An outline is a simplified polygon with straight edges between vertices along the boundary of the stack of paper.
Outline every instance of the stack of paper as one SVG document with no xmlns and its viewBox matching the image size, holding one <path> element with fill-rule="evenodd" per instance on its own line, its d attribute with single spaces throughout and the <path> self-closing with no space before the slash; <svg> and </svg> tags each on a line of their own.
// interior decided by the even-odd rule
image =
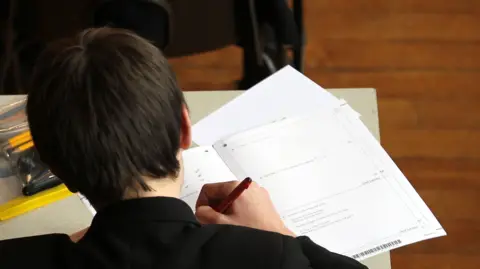
<svg viewBox="0 0 480 269">
<path fill-rule="evenodd" d="M 195 204 L 202 186 L 206 183 L 241 180 L 248 176 L 268 190 L 275 205 L 288 227 L 299 235 L 306 235 L 320 245 L 332 251 L 361 260 L 398 247 L 446 234 L 442 227 L 402 173 L 360 120 L 359 115 L 346 102 L 335 97 L 291 67 L 287 66 L 193 126 L 193 139 L 200 146 L 184 152 L 185 183 L 180 197 L 195 210 Z"/>
<path fill-rule="evenodd" d="M 315 242 L 333 251 L 361 260 L 380 253 L 412 243 L 447 234 L 403 174 L 361 121 L 360 116 L 346 102 L 335 97 L 291 67 L 286 67 L 227 104 L 198 123 L 193 128 L 193 139 L 201 147 L 190 150 L 184 153 L 186 171 L 185 184 L 182 195 L 183 199 L 193 208 L 201 186 L 205 183 L 234 180 L 242 180 L 247 175 L 268 190 L 277 209 L 288 226 L 298 234 L 310 236 Z"/>
</svg>

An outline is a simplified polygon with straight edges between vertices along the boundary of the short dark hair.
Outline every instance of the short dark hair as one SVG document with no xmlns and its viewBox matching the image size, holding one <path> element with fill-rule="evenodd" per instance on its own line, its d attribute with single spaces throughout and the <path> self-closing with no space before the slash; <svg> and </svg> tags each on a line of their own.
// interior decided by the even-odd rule
<svg viewBox="0 0 480 269">
<path fill-rule="evenodd" d="M 182 130 L 182 111 L 185 100 L 182 92 L 178 86 L 174 75 L 162 53 L 151 43 L 129 31 L 110 28 L 87 29 L 75 37 L 51 43 L 39 57 L 35 66 L 28 97 L 27 111 L 32 137 L 41 158 L 61 179 L 72 190 L 82 192 L 93 204 L 102 204 L 121 200 L 128 188 L 150 190 L 142 177 L 162 178 L 178 174 L 180 164 L 177 158 Z"/>
</svg>

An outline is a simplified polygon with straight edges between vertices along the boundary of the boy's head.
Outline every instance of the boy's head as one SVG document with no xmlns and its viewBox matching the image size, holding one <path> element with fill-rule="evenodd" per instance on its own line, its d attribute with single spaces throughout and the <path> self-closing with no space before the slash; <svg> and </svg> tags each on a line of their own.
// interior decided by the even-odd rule
<svg viewBox="0 0 480 269">
<path fill-rule="evenodd" d="M 127 190 L 150 191 L 146 179 L 161 180 L 165 178 L 175 178 L 180 171 L 179 157 L 181 150 L 189 147 L 191 142 L 190 125 L 183 95 L 177 85 L 175 77 L 162 53 L 154 45 L 134 34 L 124 30 L 108 28 L 100 28 L 86 30 L 74 38 L 56 42 L 50 45 L 38 59 L 29 91 L 27 110 L 32 137 L 42 160 L 57 174 L 72 191 L 80 191 L 93 203 L 99 205 L 121 200 Z"/>
</svg>

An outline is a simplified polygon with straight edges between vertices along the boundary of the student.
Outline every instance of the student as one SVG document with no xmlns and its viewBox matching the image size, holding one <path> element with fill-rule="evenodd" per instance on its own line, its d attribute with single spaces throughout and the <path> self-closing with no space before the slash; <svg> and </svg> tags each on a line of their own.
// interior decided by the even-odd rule
<svg viewBox="0 0 480 269">
<path fill-rule="evenodd" d="M 255 183 L 235 201 L 227 215 L 219 214 L 210 207 L 209 201 L 225 198 L 238 183 L 232 182 L 207 185 L 202 190 L 195 215 L 188 205 L 178 199 L 183 181 L 182 152 L 191 146 L 191 127 L 187 106 L 173 74 L 160 51 L 144 39 L 124 30 L 104 28 L 86 30 L 76 37 L 51 44 L 40 57 L 36 65 L 28 100 L 27 110 L 32 136 L 41 158 L 64 182 L 72 192 L 79 191 L 87 197 L 98 211 L 85 234 L 72 241 L 68 235 L 54 234 L 10 240 L 0 242 L 0 268 L 104 268 L 221 269 L 226 268 L 339 269 L 366 268 L 355 260 L 331 252 L 315 244 L 306 237 L 296 237 L 283 223 L 265 190 Z"/>
</svg>

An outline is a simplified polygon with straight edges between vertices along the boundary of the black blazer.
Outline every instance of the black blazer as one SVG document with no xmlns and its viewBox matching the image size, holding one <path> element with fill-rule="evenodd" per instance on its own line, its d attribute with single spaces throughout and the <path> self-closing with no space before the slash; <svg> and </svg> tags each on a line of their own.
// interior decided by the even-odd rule
<svg viewBox="0 0 480 269">
<path fill-rule="evenodd" d="M 136 268 L 189 269 L 199 268 L 206 269 L 243 269 L 247 268 L 304 269 L 308 268 L 323 269 L 343 269 L 366 268 L 355 260 L 330 252 L 315 244 L 306 237 L 293 238 L 274 233 L 241 227 L 222 225 L 200 225 L 188 205 L 180 200 L 172 198 L 145 198 L 119 202 L 98 212 L 85 236 L 77 243 L 72 243 L 67 235 L 55 234 L 0 241 L 0 268 L 5 269 L 60 268 L 87 268 L 91 269 L 96 268 Z"/>
</svg>

